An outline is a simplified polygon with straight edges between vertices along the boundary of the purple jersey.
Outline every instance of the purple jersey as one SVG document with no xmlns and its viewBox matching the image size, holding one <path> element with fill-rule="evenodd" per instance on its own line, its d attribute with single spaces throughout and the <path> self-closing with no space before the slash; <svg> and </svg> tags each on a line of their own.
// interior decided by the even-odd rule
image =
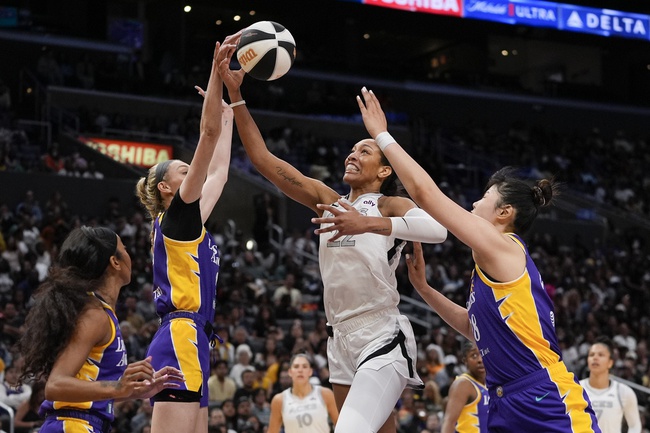
<svg viewBox="0 0 650 433">
<path fill-rule="evenodd" d="M 526 267 L 522 275 L 514 281 L 505 283 L 492 282 L 476 265 L 473 275 L 467 303 L 468 314 L 474 338 L 483 359 L 487 374 L 486 381 L 489 388 L 510 382 L 561 361 L 561 353 L 556 339 L 553 303 L 546 292 L 540 274 L 519 237 L 511 233 L 510 237 L 522 247 L 526 254 Z"/>
<path fill-rule="evenodd" d="M 474 338 L 486 369 L 486 380 L 490 394 L 488 420 L 488 431 L 502 433 L 523 431 L 553 433 L 585 433 L 600 432 L 595 415 L 589 404 L 586 393 L 562 361 L 556 337 L 553 304 L 546 292 L 540 275 L 521 239 L 517 235 L 509 234 L 513 242 L 518 243 L 526 255 L 526 266 L 521 276 L 514 281 L 503 283 L 493 282 L 477 265 L 473 273 L 467 307 Z"/>
<path fill-rule="evenodd" d="M 203 226 L 200 237 L 191 241 L 178 241 L 164 236 L 161 229 L 161 224 L 165 214 L 163 212 L 154 222 L 154 236 L 153 259 L 154 275 L 153 279 L 154 289 L 154 297 L 158 314 L 161 318 L 166 314 L 177 310 L 197 312 L 209 322 L 213 321 L 216 305 L 216 287 L 220 260 L 218 248 L 212 237 Z"/>
<path fill-rule="evenodd" d="M 111 306 L 100 300 L 104 309 L 110 320 L 112 332 L 112 337 L 106 345 L 93 347 L 84 364 L 76 375 L 76 379 L 88 381 L 118 381 L 125 370 L 128 363 L 126 350 L 116 315 Z M 83 402 L 45 401 L 41 404 L 40 412 L 42 416 L 54 410 L 69 409 L 87 411 L 109 421 L 113 420 L 114 416 L 113 409 L 113 400 L 107 400 Z"/>
<path fill-rule="evenodd" d="M 168 320 L 164 320 L 149 345 L 148 354 L 152 356 L 152 364 L 156 370 L 168 365 L 181 369 L 186 379 L 178 389 L 199 393 L 201 408 L 208 405 L 207 381 L 210 371 L 209 357 L 210 349 L 210 341 L 202 322 L 211 323 L 214 318 L 216 303 L 216 289 L 220 258 L 218 248 L 212 237 L 201 224 L 200 236 L 194 240 L 184 241 L 172 239 L 164 235 L 161 228 L 166 214 L 162 212 L 154 222 L 154 245 L 153 252 L 154 280 L 154 297 L 158 314 L 162 319 L 167 313 L 178 312 L 182 314 L 186 312 L 196 313 L 202 318 L 176 316 Z M 187 224 L 187 221 L 174 221 L 175 224 Z M 198 205 L 195 212 L 200 212 Z"/>
</svg>

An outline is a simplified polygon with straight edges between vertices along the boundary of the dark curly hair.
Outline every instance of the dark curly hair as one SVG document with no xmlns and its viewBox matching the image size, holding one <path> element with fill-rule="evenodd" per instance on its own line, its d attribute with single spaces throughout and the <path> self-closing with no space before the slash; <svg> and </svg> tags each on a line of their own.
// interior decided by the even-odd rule
<svg viewBox="0 0 650 433">
<path fill-rule="evenodd" d="M 25 323 L 25 331 L 16 344 L 17 348 L 23 356 L 25 363 L 20 378 L 21 382 L 29 380 L 46 380 L 61 351 L 70 341 L 81 313 L 88 307 L 101 307 L 100 302 L 94 296 L 88 296 L 88 292 L 93 292 L 101 286 L 111 255 L 120 258 L 117 249 L 117 235 L 111 229 L 82 227 L 72 231 L 63 243 L 59 256 L 58 264 L 51 268 L 48 277 L 35 292 L 35 303 L 28 313 Z"/>
</svg>

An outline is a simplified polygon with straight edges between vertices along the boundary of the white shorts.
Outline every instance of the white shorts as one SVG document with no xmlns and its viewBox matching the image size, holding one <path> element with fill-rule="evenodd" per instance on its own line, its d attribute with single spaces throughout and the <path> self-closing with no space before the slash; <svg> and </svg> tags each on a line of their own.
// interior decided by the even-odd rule
<svg viewBox="0 0 650 433">
<path fill-rule="evenodd" d="M 343 385 L 351 385 L 355 374 L 358 370 L 367 368 L 377 370 L 387 365 L 393 365 L 396 371 L 407 379 L 407 386 L 415 388 L 423 388 L 423 383 L 416 371 L 417 349 L 411 324 L 407 317 L 401 314 L 397 308 L 390 308 L 350 319 L 333 326 L 333 336 L 328 339 L 328 357 L 331 383 Z"/>
</svg>

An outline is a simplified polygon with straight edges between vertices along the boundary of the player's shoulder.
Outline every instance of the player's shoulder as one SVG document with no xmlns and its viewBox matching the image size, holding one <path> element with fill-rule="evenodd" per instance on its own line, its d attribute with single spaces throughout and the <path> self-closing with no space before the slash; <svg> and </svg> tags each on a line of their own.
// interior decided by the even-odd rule
<svg viewBox="0 0 650 433">
<path fill-rule="evenodd" d="M 378 206 L 383 215 L 388 216 L 402 216 L 406 214 L 409 210 L 416 207 L 416 204 L 410 199 L 406 197 L 400 196 L 389 196 L 383 195 L 378 198 Z"/>
<path fill-rule="evenodd" d="M 619 392 L 619 393 L 629 395 L 635 395 L 634 390 L 628 385 L 622 382 L 616 381 L 617 385 Z"/>
<path fill-rule="evenodd" d="M 271 405 L 281 405 L 284 399 L 284 390 L 283 392 L 279 392 L 273 396 L 273 397 L 271 400 Z"/>
<path fill-rule="evenodd" d="M 316 386 L 316 389 L 319 390 L 322 396 L 332 396 L 333 398 L 334 394 L 333 391 L 329 388 L 321 386 Z"/>
</svg>

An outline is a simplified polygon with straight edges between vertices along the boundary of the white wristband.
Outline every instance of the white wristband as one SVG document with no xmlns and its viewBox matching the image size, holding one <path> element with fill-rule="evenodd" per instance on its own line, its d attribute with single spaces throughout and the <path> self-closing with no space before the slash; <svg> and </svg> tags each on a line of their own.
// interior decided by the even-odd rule
<svg viewBox="0 0 650 433">
<path fill-rule="evenodd" d="M 396 140 L 386 131 L 379 133 L 375 138 L 375 141 L 379 147 L 382 151 L 389 145 L 393 143 L 396 143 Z"/>
<path fill-rule="evenodd" d="M 229 104 L 229 107 L 233 108 L 241 105 L 245 105 L 246 103 L 246 101 L 242 99 L 242 100 Z"/>
</svg>

